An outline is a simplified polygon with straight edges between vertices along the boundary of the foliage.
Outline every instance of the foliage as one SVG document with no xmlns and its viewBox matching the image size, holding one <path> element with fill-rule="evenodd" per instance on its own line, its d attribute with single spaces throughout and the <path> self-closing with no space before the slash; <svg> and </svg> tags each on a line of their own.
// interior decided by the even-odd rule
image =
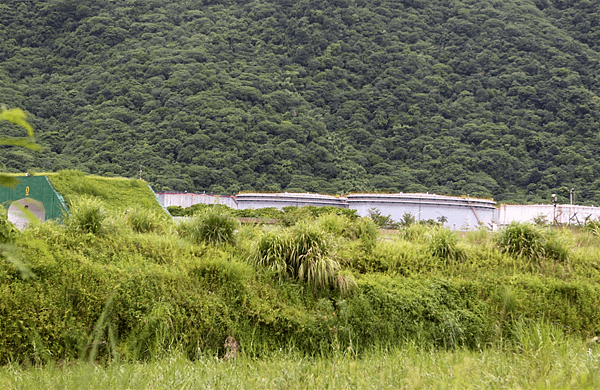
<svg viewBox="0 0 600 390">
<path fill-rule="evenodd" d="M 197 216 L 188 221 L 181 222 L 179 226 L 179 230 L 183 236 L 192 240 L 192 242 L 219 245 L 235 243 L 235 232 L 239 224 L 237 220 L 232 215 L 211 210 Z"/>
<path fill-rule="evenodd" d="M 70 214 L 67 223 L 72 229 L 86 233 L 97 234 L 101 233 L 103 231 L 103 227 L 108 215 L 103 205 L 99 200 L 93 198 L 84 197 L 71 201 L 70 208 Z"/>
<path fill-rule="evenodd" d="M 411 213 L 407 212 L 403 214 L 402 218 L 403 219 L 399 222 L 402 227 L 406 228 L 416 224 L 416 219 Z"/>
<path fill-rule="evenodd" d="M 186 213 L 184 208 L 180 206 L 168 206 L 167 209 L 170 215 L 174 217 L 185 216 L 186 216 Z"/>
<path fill-rule="evenodd" d="M 390 215 L 386 216 L 382 215 L 378 209 L 373 208 L 368 210 L 369 218 L 373 220 L 373 221 L 379 228 L 386 229 L 398 229 L 402 224 L 393 220 Z"/>
<path fill-rule="evenodd" d="M 437 227 L 432 230 L 428 239 L 428 249 L 432 256 L 444 261 L 460 261 L 464 260 L 465 254 L 462 248 L 458 244 L 458 237 L 454 232 L 446 228 L 441 227 Z"/>
<path fill-rule="evenodd" d="M 551 232 L 542 230 L 534 225 L 525 223 L 513 222 L 498 233 L 497 240 L 497 244 L 500 250 L 511 255 L 521 257 L 532 260 L 540 260 L 544 258 L 554 259 L 563 263 L 568 260 L 569 252 L 566 244 L 557 236 Z"/>
<path fill-rule="evenodd" d="M 493 1 L 468 2 L 367 0 L 356 2 L 191 2 L 136 4 L 123 0 L 107 2 L 28 2 L 6 0 L 1 15 L 0 90 L 7 103 L 31 113 L 44 152 L 11 150 L 0 156 L 6 171 L 56 171 L 67 168 L 108 176 L 142 177 L 158 190 L 205 191 L 230 194 L 242 190 L 337 193 L 374 190 L 492 196 L 504 202 L 547 202 L 550 193 L 559 193 L 559 203 L 569 200 L 560 188 L 577 188 L 577 201 L 599 204 L 600 165 L 593 157 L 600 153 L 593 129 L 598 128 L 600 80 L 596 76 L 595 61 L 600 58 L 593 2 Z"/>
<path fill-rule="evenodd" d="M 8 214 L 6 209 L 0 205 L 0 244 L 13 243 L 18 234 L 18 230 L 8 219 Z"/>
<path fill-rule="evenodd" d="M 34 135 L 33 128 L 26 119 L 27 116 L 25 112 L 19 108 L 7 109 L 5 105 L 0 105 L 0 122 L 7 121 L 15 125 L 25 128 L 27 132 L 27 137 L 0 137 L 0 145 L 24 147 L 30 150 L 41 150 L 40 146 L 36 144 L 33 140 Z M 20 182 L 18 179 L 12 176 L 4 174 L 0 174 L 0 186 L 9 187 L 13 187 Z"/>
<path fill-rule="evenodd" d="M 133 230 L 139 233 L 162 232 L 171 220 L 162 212 L 159 214 L 153 210 L 149 210 L 137 207 L 127 211 L 126 218 Z"/>
</svg>

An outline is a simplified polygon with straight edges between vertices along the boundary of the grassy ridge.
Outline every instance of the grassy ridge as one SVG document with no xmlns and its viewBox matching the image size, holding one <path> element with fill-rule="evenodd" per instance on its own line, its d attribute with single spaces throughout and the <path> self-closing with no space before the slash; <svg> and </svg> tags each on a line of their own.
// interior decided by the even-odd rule
<svg viewBox="0 0 600 390">
<path fill-rule="evenodd" d="M 120 178 L 110 178 L 90 175 L 86 175 L 82 172 L 67 170 L 63 170 L 56 173 L 50 173 L 46 174 L 54 187 L 65 199 L 68 204 L 76 200 L 81 197 L 90 197 L 102 201 L 105 207 L 110 210 L 126 210 L 136 207 L 141 207 L 148 210 L 152 210 L 159 213 L 164 212 L 147 183 L 141 180 Z"/>
<path fill-rule="evenodd" d="M 535 258 L 503 252 L 500 238 L 482 230 L 458 236 L 439 227 L 411 226 L 373 242 L 364 221 L 328 215 L 290 227 L 239 227 L 232 242 L 216 245 L 201 239 L 193 232 L 203 232 L 202 224 L 214 223 L 214 218 L 197 217 L 195 231 L 150 212 L 123 213 L 106 211 L 101 203 L 88 202 L 73 208 L 71 218 L 63 225 L 49 222 L 30 228 L 18 239 L 24 260 L 37 277 L 22 281 L 18 270 L 10 263 L 0 262 L 0 353 L 2 365 L 11 361 L 39 363 L 65 359 L 118 360 L 134 361 L 161 358 L 176 351 L 193 360 L 206 356 L 224 356 L 227 350 L 223 343 L 228 336 L 235 337 L 243 354 L 252 357 L 268 356 L 281 349 L 314 356 L 329 355 L 349 349 L 360 355 L 377 348 L 395 348 L 412 342 L 424 347 L 480 349 L 489 346 L 519 343 L 519 327 L 524 323 L 547 322 L 558 330 L 583 340 L 600 333 L 600 289 L 597 285 L 600 260 L 590 249 L 599 247 L 598 237 L 585 232 L 553 231 L 537 232 L 561 247 L 568 256 L 558 259 L 545 252 Z M 253 261 L 259 250 L 256 245 L 266 235 L 288 237 L 305 234 L 309 222 L 313 239 L 326 239 L 328 251 L 316 252 L 305 239 L 295 261 L 311 261 L 322 255 L 339 265 L 330 269 L 333 281 L 352 280 L 356 287 L 343 291 L 336 283 L 312 285 L 295 271 L 283 276 Z M 80 217 L 92 215 L 97 227 L 92 232 Z"/>
</svg>

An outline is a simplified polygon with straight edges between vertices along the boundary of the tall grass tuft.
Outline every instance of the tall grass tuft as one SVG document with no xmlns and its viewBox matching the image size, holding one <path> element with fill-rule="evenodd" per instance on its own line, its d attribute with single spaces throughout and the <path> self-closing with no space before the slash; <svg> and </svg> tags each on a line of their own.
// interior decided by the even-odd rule
<svg viewBox="0 0 600 390">
<path fill-rule="evenodd" d="M 71 201 L 70 214 L 68 220 L 68 224 L 72 229 L 86 233 L 99 234 L 103 229 L 103 225 L 108 216 L 103 204 L 97 199 L 86 197 L 82 197 Z"/>
<path fill-rule="evenodd" d="M 282 229 L 270 231 L 263 234 L 254 245 L 250 259 L 252 263 L 265 267 L 277 274 L 280 280 L 286 279 L 302 281 L 315 290 L 327 287 L 336 287 L 336 282 L 345 283 L 344 290 L 350 290 L 352 282 L 349 278 L 337 278 L 337 273 L 340 268 L 340 264 L 333 256 L 333 237 L 318 226 L 307 223 L 299 223 L 290 229 Z"/>
<path fill-rule="evenodd" d="M 555 260 L 562 263 L 568 260 L 569 252 L 568 246 L 559 236 L 552 232 L 527 223 L 512 222 L 508 227 L 501 230 L 497 236 L 496 243 L 502 252 L 517 257 L 539 261 L 545 258 Z"/>
<path fill-rule="evenodd" d="M 155 232 L 159 233 L 164 231 L 167 224 L 170 222 L 167 216 L 163 213 L 159 214 L 153 210 L 144 209 L 139 207 L 135 207 L 126 213 L 126 218 L 133 231 L 140 233 L 148 233 Z"/>
<path fill-rule="evenodd" d="M 179 225 L 178 229 L 181 235 L 197 243 L 203 243 L 215 245 L 231 244 L 235 244 L 235 232 L 240 223 L 231 215 L 214 211 L 208 211 L 188 221 L 184 221 Z"/>
<path fill-rule="evenodd" d="M 358 290 L 358 285 L 355 278 L 353 274 L 348 271 L 344 271 L 342 270 L 336 274 L 335 281 L 335 285 L 339 291 L 340 295 L 343 297 L 351 295 Z"/>
<path fill-rule="evenodd" d="M 251 262 L 267 269 L 273 272 L 282 280 L 288 277 L 288 273 L 287 269 L 289 261 L 288 257 L 292 255 L 293 244 L 289 230 L 284 229 L 266 231 L 255 243 L 252 250 Z"/>
<path fill-rule="evenodd" d="M 436 258 L 446 261 L 462 261 L 466 257 L 463 249 L 459 247 L 457 235 L 449 229 L 441 227 L 437 227 L 431 230 L 428 240 L 428 250 Z"/>
</svg>

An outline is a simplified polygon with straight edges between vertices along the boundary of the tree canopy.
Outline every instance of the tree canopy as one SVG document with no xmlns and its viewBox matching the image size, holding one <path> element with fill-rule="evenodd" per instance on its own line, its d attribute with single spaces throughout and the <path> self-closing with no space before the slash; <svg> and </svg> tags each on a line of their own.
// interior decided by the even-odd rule
<svg viewBox="0 0 600 390">
<path fill-rule="evenodd" d="M 568 189 L 576 187 L 576 202 L 600 204 L 599 67 L 600 5 L 586 0 L 453 0 L 161 0 L 5 0 L 0 7 L 0 101 L 28 111 L 43 151 L 4 148 L 0 160 L 6 171 L 77 169 L 94 174 L 138 177 L 139 170 L 155 189 L 228 193 L 243 191 L 306 191 L 328 193 L 359 191 L 417 191 L 492 197 L 501 202 L 549 202 L 551 192 L 568 201 Z M 3 134 L 13 135 L 10 127 L 0 124 Z"/>
</svg>

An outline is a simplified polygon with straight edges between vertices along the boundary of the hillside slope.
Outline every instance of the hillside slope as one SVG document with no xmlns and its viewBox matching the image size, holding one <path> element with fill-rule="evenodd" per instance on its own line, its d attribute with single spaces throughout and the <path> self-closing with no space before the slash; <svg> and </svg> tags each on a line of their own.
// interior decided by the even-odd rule
<svg viewBox="0 0 600 390">
<path fill-rule="evenodd" d="M 600 204 L 598 112 L 599 95 L 597 30 L 600 19 L 597 6 L 588 1 L 517 0 L 513 1 L 377 0 L 291 1 L 143 1 L 139 0 L 29 1 L 6 0 L 0 7 L 0 100 L 8 105 L 23 107 L 36 116 L 33 120 L 45 152 L 5 151 L 0 158 L 9 170 L 74 168 L 97 174 L 135 177 L 142 165 L 145 178 L 158 190 L 166 189 L 233 193 L 242 190 L 344 192 L 361 190 L 412 191 L 490 196 L 502 202 L 546 202 L 554 191 L 566 202 L 569 188 L 576 187 L 576 201 Z"/>
</svg>

